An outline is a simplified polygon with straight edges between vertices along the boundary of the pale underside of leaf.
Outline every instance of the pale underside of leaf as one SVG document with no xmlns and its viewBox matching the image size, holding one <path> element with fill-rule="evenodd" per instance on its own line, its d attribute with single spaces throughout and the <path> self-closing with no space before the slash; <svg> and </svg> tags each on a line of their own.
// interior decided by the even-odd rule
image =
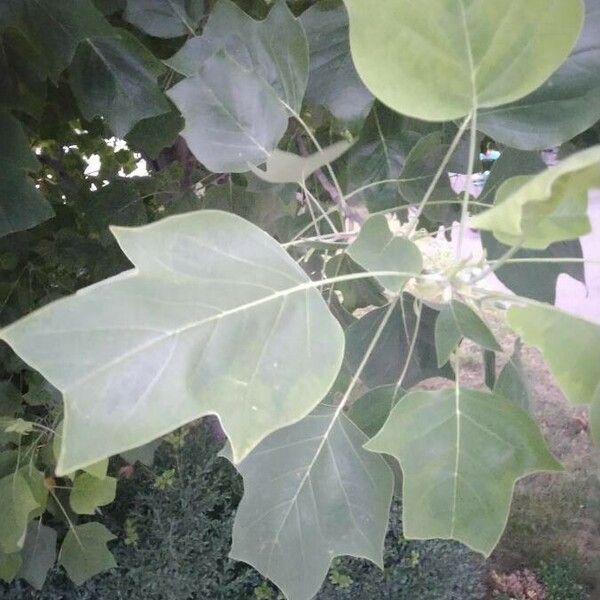
<svg viewBox="0 0 600 600">
<path fill-rule="evenodd" d="M 383 546 L 393 488 L 393 475 L 382 458 L 362 449 L 367 437 L 335 407 L 322 405 L 302 421 L 292 426 L 276 432 L 260 444 L 238 467 L 244 478 L 245 492 L 237 512 L 233 532 L 232 557 L 249 563 L 279 586 L 290 600 L 310 600 L 318 590 L 334 557 L 342 554 L 366 558 L 383 567 Z"/>
<path fill-rule="evenodd" d="M 206 210 L 171 218 L 140 228 L 112 228 L 117 240 L 136 268 L 47 306 L 1 331 L 1 337 L 64 394 L 65 422 L 57 473 L 68 473 L 116 453 L 135 448 L 205 414 L 217 414 L 231 442 L 236 463 L 270 432 L 303 418 L 322 400 L 340 369 L 344 344 L 342 330 L 305 274 L 272 238 L 256 227 L 232 214 Z"/>
<path fill-rule="evenodd" d="M 438 538 L 455 539 L 488 556 L 497 543 L 506 524 L 515 480 L 536 471 L 560 469 L 559 465 L 550 454 L 536 425 L 525 412 L 498 396 L 473 390 L 456 388 L 431 392 L 417 391 L 408 394 L 397 403 L 382 430 L 366 445 L 367 449 L 392 455 L 399 460 L 403 473 L 403 523 L 406 537 L 419 539 Z"/>
</svg>

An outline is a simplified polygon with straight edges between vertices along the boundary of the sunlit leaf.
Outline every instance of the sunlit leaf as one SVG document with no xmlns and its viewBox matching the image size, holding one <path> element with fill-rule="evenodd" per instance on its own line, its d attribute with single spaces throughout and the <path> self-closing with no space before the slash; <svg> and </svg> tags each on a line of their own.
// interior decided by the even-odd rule
<svg viewBox="0 0 600 600">
<path fill-rule="evenodd" d="M 270 236 L 235 215 L 205 210 L 174 217 L 137 229 L 113 228 L 116 238 L 135 268 L 52 304 L 2 330 L 1 337 L 64 394 L 65 420 L 57 472 L 62 475 L 114 454 L 139 446 L 205 414 L 218 414 L 239 462 L 266 435 L 307 415 L 325 395 L 339 371 L 343 349 L 342 330 L 304 273 Z"/>
<path fill-rule="evenodd" d="M 442 308 L 436 320 L 435 331 L 436 352 L 438 359 L 438 367 L 448 362 L 451 354 L 463 338 L 467 338 L 484 348 L 494 351 L 502 351 L 501 347 L 487 325 L 475 311 L 464 303 L 453 300 Z"/>
<path fill-rule="evenodd" d="M 116 567 L 116 561 L 106 545 L 110 541 L 117 538 L 103 525 L 96 522 L 90 522 L 82 525 L 78 525 L 69 530 L 62 544 L 59 556 L 59 564 L 63 566 L 71 579 L 76 585 L 80 585 L 92 577 L 102 572 Z"/>
<path fill-rule="evenodd" d="M 477 108 L 493 107 L 518 99 L 538 88 L 569 55 L 580 32 L 584 13 L 583 0 L 559 0 L 549 3 L 545 0 L 494 0 L 429 0 L 425 3 L 408 0 L 371 0 L 346 0 L 350 18 L 350 39 L 354 63 L 364 82 L 379 100 L 400 113 L 426 120 L 443 121 L 465 116 Z"/>
<path fill-rule="evenodd" d="M 73 486 L 69 498 L 70 505 L 74 512 L 78 514 L 94 514 L 96 508 L 102 506 L 109 504 L 115 499 L 117 479 L 110 477 L 97 478 L 87 473 L 80 473 L 73 479 Z"/>
<path fill-rule="evenodd" d="M 600 4 L 595 0 L 586 0 L 586 14 L 584 28 L 572 53 L 554 74 L 538 89 L 531 94 L 512 104 L 482 111 L 478 119 L 479 127 L 498 142 L 517 148 L 529 150 L 549 148 L 566 142 L 590 127 L 600 119 L 600 81 L 598 77 L 600 70 Z"/>
<path fill-rule="evenodd" d="M 104 117 L 112 130 L 118 137 L 124 137 L 139 121 L 165 113 L 170 110 L 170 105 L 157 84 L 157 77 L 164 72 L 164 66 L 132 35 L 124 31 L 119 31 L 118 37 L 89 38 L 79 47 L 70 70 L 71 87 L 84 116 L 89 119 L 99 116 Z"/>
<path fill-rule="evenodd" d="M 18 573 L 21 566 L 22 561 L 20 553 L 5 554 L 0 551 L 0 580 L 10 583 L 14 580 Z"/>
<path fill-rule="evenodd" d="M 408 280 L 421 273 L 423 266 L 422 256 L 416 245 L 408 239 L 394 235 L 390 229 L 387 218 L 383 215 L 375 215 L 367 220 L 363 225 L 357 238 L 350 246 L 347 251 L 351 258 L 368 271 L 397 271 L 409 274 L 398 276 L 377 276 L 376 279 L 386 288 L 395 292 L 400 292 Z"/>
<path fill-rule="evenodd" d="M 305 157 L 292 153 L 279 150 L 274 150 L 268 158 L 264 169 L 252 166 L 252 172 L 263 180 L 272 183 L 302 183 L 313 173 L 322 167 L 333 162 L 348 150 L 352 144 L 345 141 L 341 141 L 311 155 Z"/>
<path fill-rule="evenodd" d="M 29 515 L 38 505 L 26 480 L 20 471 L 8 475 L 0 479 L 0 506 L 2 506 L 2 519 L 0 519 L 0 552 L 10 554 L 18 551 L 22 548 L 25 537 Z"/>
<path fill-rule="evenodd" d="M 204 0 L 127 0 L 127 5 L 123 16 L 128 21 L 150 35 L 162 38 L 169 38 L 192 34 L 193 35 L 204 13 Z"/>
<path fill-rule="evenodd" d="M 567 399 L 576 404 L 591 404 L 600 384 L 600 325 L 572 315 L 548 305 L 535 304 L 524 306 L 512 306 L 507 312 L 507 323 L 527 344 L 539 348 L 545 361 Z"/>
<path fill-rule="evenodd" d="M 261 443 L 239 466 L 244 482 L 244 495 L 236 514 L 233 532 L 232 557 L 249 563 L 279 586 L 289 600 L 310 600 L 318 591 L 333 559 L 340 554 L 365 557 L 383 567 L 383 543 L 386 532 L 394 477 L 382 458 L 362 450 L 367 437 L 342 414 L 337 414 L 335 407 L 321 406 L 299 423 L 276 432 Z"/>
<path fill-rule="evenodd" d="M 23 564 L 19 572 L 19 577 L 24 579 L 37 590 L 41 590 L 44 584 L 49 570 L 54 566 L 57 553 L 56 545 L 57 541 L 57 534 L 54 529 L 43 524 L 39 521 L 33 521 L 29 523 L 22 553 Z"/>
<path fill-rule="evenodd" d="M 427 539 L 432 538 L 455 539 L 488 556 L 499 540 L 507 521 L 514 484 L 519 478 L 537 471 L 560 470 L 560 466 L 550 453 L 537 426 L 527 413 L 492 394 L 466 389 L 455 389 L 434 391 L 416 391 L 408 394 L 395 406 L 382 430 L 366 445 L 367 449 L 392 455 L 400 461 L 403 474 L 403 528 L 407 538 Z"/>
<path fill-rule="evenodd" d="M 216 53 L 222 50 L 242 68 L 255 74 L 273 89 L 277 96 L 299 113 L 307 86 L 309 64 L 308 45 L 302 26 L 294 17 L 284 0 L 277 0 L 265 20 L 259 21 L 254 20 L 230 0 L 219 0 L 213 9 L 201 36 L 188 40 L 179 52 L 168 61 L 169 66 L 188 77 L 202 74 L 204 62 Z M 241 89 L 240 94 L 248 94 L 249 90 Z"/>
<path fill-rule="evenodd" d="M 209 169 L 216 172 L 243 172 L 249 170 L 249 165 L 262 164 L 276 147 L 287 127 L 288 115 L 273 89 L 257 74 L 247 71 L 227 55 L 220 52 L 202 63 L 197 75 L 182 81 L 169 90 L 168 94 L 185 118 L 186 124 L 182 134 L 195 156 Z"/>
<path fill-rule="evenodd" d="M 543 259 L 540 261 L 507 263 L 496 269 L 494 273 L 503 284 L 516 294 L 547 303 L 554 304 L 556 296 L 556 284 L 559 277 L 563 272 L 580 281 L 586 282 L 583 262 L 553 262 L 544 259 L 575 259 L 581 261 L 583 255 L 580 240 L 569 240 L 554 243 L 543 250 L 521 249 L 513 255 L 514 260 L 530 259 Z M 485 203 L 491 203 L 495 192 L 504 181 L 518 175 L 535 175 L 546 169 L 546 165 L 542 160 L 539 152 L 526 152 L 506 148 L 495 164 L 487 180 L 479 200 Z M 510 248 L 498 241 L 491 232 L 481 231 L 482 244 L 489 261 L 501 259 Z"/>
<path fill-rule="evenodd" d="M 504 182 L 498 189 L 494 207 L 472 218 L 471 225 L 476 228 L 491 231 L 499 241 L 508 245 L 522 245 L 527 248 L 540 249 L 547 248 L 553 242 L 577 238 L 590 232 L 591 226 L 587 213 L 589 189 L 600 186 L 600 146 L 596 146 L 572 155 L 561 162 L 555 167 L 549 168 L 534 177 L 515 177 Z"/>
<path fill-rule="evenodd" d="M 327 2 L 317 2 L 302 14 L 301 21 L 308 39 L 310 52 L 310 74 L 307 92 L 307 99 L 314 104 L 325 106 L 336 118 L 346 122 L 360 121 L 366 117 L 373 103 L 373 97 L 362 82 L 355 69 L 350 52 L 348 28 L 348 15 L 342 0 L 334 0 Z"/>
</svg>

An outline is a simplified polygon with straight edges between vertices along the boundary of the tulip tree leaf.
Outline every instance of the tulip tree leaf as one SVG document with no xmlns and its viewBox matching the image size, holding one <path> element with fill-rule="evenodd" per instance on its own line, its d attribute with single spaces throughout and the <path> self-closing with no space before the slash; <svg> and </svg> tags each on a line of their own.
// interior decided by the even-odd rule
<svg viewBox="0 0 600 600">
<path fill-rule="evenodd" d="M 600 81 L 598 77 L 600 70 L 600 4 L 595 0 L 586 0 L 586 14 L 584 28 L 572 53 L 560 67 L 541 87 L 522 99 L 508 105 L 482 111 L 477 119 L 479 128 L 497 141 L 519 149 L 530 150 L 550 148 L 566 142 L 590 127 L 600 119 Z"/>
<path fill-rule="evenodd" d="M 527 413 L 493 394 L 463 388 L 410 392 L 395 406 L 382 430 L 366 445 L 367 449 L 388 454 L 399 460 L 403 474 L 403 524 L 406 537 L 421 539 L 438 538 L 459 540 L 487 557 L 495 547 L 506 525 L 515 481 L 533 472 L 560 470 L 560 466 L 550 453 L 536 424 Z"/>
<path fill-rule="evenodd" d="M 164 71 L 164 66 L 132 35 L 124 31 L 120 31 L 118 37 L 96 38 L 88 39 L 79 47 L 70 70 L 71 87 L 83 114 L 87 119 L 92 119 L 96 116 L 103 116 L 117 136 L 124 137 L 139 121 L 165 113 L 170 112 L 170 105 L 157 84 L 157 79 Z"/>
<path fill-rule="evenodd" d="M 0 504 L 2 508 L 2 518 L 0 522 L 0 552 L 10 554 L 18 551 L 22 548 L 24 540 L 30 513 L 39 506 L 25 478 L 20 471 L 8 475 L 0 479 Z"/>
<path fill-rule="evenodd" d="M 57 473 L 64 474 L 148 442 L 202 415 L 217 413 L 231 442 L 236 463 L 270 432 L 303 418 L 320 402 L 338 374 L 343 352 L 343 333 L 321 297 L 297 264 L 264 231 L 232 214 L 205 210 L 173 217 L 139 228 L 112 228 L 118 243 L 136 268 L 49 305 L 0 331 L 1 336 L 24 359 L 41 372 L 64 396 L 65 418 Z"/>
<path fill-rule="evenodd" d="M 123 16 L 126 20 L 151 36 L 163 38 L 171 38 L 189 34 L 193 35 L 204 13 L 204 0 L 127 0 L 127 5 Z"/>
<path fill-rule="evenodd" d="M 270 183 L 302 183 L 313 173 L 322 167 L 333 162 L 348 150 L 352 144 L 346 141 L 340 141 L 320 151 L 306 157 L 275 149 L 268 158 L 265 165 L 266 169 L 251 167 L 252 172 L 261 179 Z"/>
<path fill-rule="evenodd" d="M 23 563 L 18 576 L 24 579 L 37 590 L 41 590 L 44 584 L 49 570 L 54 566 L 57 553 L 56 547 L 57 539 L 57 532 L 52 528 L 42 524 L 41 521 L 33 521 L 29 523 L 22 553 Z"/>
<path fill-rule="evenodd" d="M 397 383 L 409 357 L 409 350 L 417 321 L 414 309 L 414 297 L 404 293 L 402 304 L 398 302 L 375 347 L 361 374 L 361 380 L 369 389 Z M 451 367 L 446 365 L 440 369 L 437 365 L 434 342 L 434 325 L 438 312 L 424 305 L 421 309 L 421 316 L 415 346 L 402 384 L 406 389 L 427 378 L 436 376 L 452 378 L 453 374 Z M 383 306 L 370 312 L 348 327 L 346 331 L 346 352 L 345 361 L 350 369 L 356 369 L 360 364 L 388 308 Z"/>
<path fill-rule="evenodd" d="M 394 292 L 400 292 L 408 280 L 421 273 L 423 266 L 423 261 L 421 253 L 415 244 L 409 240 L 395 235 L 390 230 L 387 218 L 383 215 L 375 215 L 367 220 L 363 225 L 357 238 L 347 250 L 350 257 L 368 271 L 398 271 L 413 275 L 391 276 L 377 276 L 376 279 L 386 288 Z"/>
<path fill-rule="evenodd" d="M 498 376 L 493 390 L 496 395 L 504 397 L 527 412 L 530 412 L 530 395 L 528 383 L 525 375 L 521 358 L 521 344 L 518 340 L 513 353 L 506 363 Z"/>
<path fill-rule="evenodd" d="M 463 303 L 453 300 L 443 307 L 436 320 L 435 333 L 436 352 L 438 359 L 438 367 L 448 362 L 451 354 L 456 348 L 462 338 L 468 338 L 482 347 L 494 351 L 499 351 L 503 350 L 486 324 L 475 311 Z"/>
<path fill-rule="evenodd" d="M 585 282 L 584 264 L 580 262 L 533 262 L 508 263 L 495 270 L 495 274 L 501 282 L 516 294 L 542 302 L 554 304 L 556 296 L 556 282 L 561 273 L 565 273 L 580 281 Z M 505 149 L 493 168 L 480 197 L 481 202 L 490 203 L 493 195 L 502 183 L 515 175 L 535 175 L 546 169 L 539 152 L 527 152 L 511 149 Z M 569 240 L 554 243 L 543 250 L 521 249 L 513 255 L 515 259 L 559 259 L 582 259 L 583 255 L 580 240 Z M 490 231 L 481 231 L 481 238 L 488 260 L 499 260 L 510 248 L 497 240 Z"/>
<path fill-rule="evenodd" d="M 245 70 L 239 64 L 223 53 L 219 53 L 202 63 L 197 75 L 182 81 L 169 90 L 168 94 L 183 115 L 186 123 L 182 133 L 194 155 L 209 169 L 215 172 L 244 172 L 249 170 L 249 166 L 265 162 L 284 134 L 287 127 L 288 115 L 272 88 L 256 74 Z"/>
<path fill-rule="evenodd" d="M 526 2 L 519 0 L 432 0 L 425 3 L 416 3 L 412 0 L 375 0 L 367 3 L 362 0 L 345 0 L 350 17 L 350 38 L 352 54 L 357 70 L 372 93 L 385 104 L 403 114 L 429 121 L 444 121 L 469 115 L 474 109 L 498 106 L 518 99 L 538 88 L 569 55 L 580 33 L 584 12 L 583 0 L 533 0 Z"/>
<path fill-rule="evenodd" d="M 115 32 L 90 0 L 62 0 L 58 3 L 54 0 L 24 0 L 24 7 L 23 12 L 27 35 L 43 50 L 42 57 L 47 64 L 53 78 L 57 79 L 59 75 L 71 62 L 80 43 L 90 38 L 95 37 L 109 38 L 114 36 Z"/>
<path fill-rule="evenodd" d="M 563 311 L 547 305 L 536 304 L 525 306 L 512 306 L 507 312 L 507 323 L 526 343 L 539 349 L 545 361 L 567 399 L 575 404 L 591 404 L 600 384 L 600 325 L 569 314 Z"/>
<path fill-rule="evenodd" d="M 249 563 L 279 586 L 289 600 L 310 600 L 317 593 L 333 559 L 340 554 L 365 557 L 383 567 L 383 543 L 386 532 L 393 487 L 393 475 L 382 458 L 362 449 L 367 437 L 343 414 L 337 414 L 335 407 L 322 405 L 299 423 L 276 432 L 263 441 L 239 466 L 244 482 L 244 495 L 236 514 L 233 532 L 232 558 Z"/>
<path fill-rule="evenodd" d="M 54 213 L 50 205 L 35 187 L 28 174 L 39 171 L 40 165 L 31 150 L 29 142 L 19 121 L 6 112 L 0 110 L 0 237 L 18 231 L 31 228 L 52 217 Z"/>
<path fill-rule="evenodd" d="M 384 425 L 392 409 L 405 393 L 403 390 L 397 390 L 395 385 L 383 386 L 371 390 L 356 400 L 352 405 L 348 415 L 354 424 L 369 438 L 374 437 Z"/>
<path fill-rule="evenodd" d="M 62 544 L 59 556 L 59 564 L 63 566 L 70 578 L 76 585 L 80 585 L 92 577 L 102 572 L 117 567 L 116 561 L 106 545 L 110 541 L 117 538 L 103 525 L 96 522 L 82 524 L 69 529 Z"/>
<path fill-rule="evenodd" d="M 391 181 L 381 185 L 370 185 L 383 181 L 398 179 L 410 152 L 418 139 L 418 134 L 409 130 L 407 124 L 407 119 L 376 102 L 361 131 L 359 139 L 348 154 L 346 163 L 347 183 L 350 193 L 366 186 L 370 186 L 359 193 L 352 196 L 351 202 L 360 201 L 373 211 L 395 208 L 399 203 L 399 183 Z"/>
<path fill-rule="evenodd" d="M 69 499 L 71 507 L 76 514 L 94 514 L 96 508 L 109 504 L 115 499 L 117 479 L 110 477 L 98 478 L 86 473 L 79 473 L 74 479 L 72 488 Z"/>
<path fill-rule="evenodd" d="M 341 292 L 343 308 L 351 313 L 360 308 L 364 308 L 370 306 L 382 306 L 387 304 L 387 298 L 383 293 L 383 289 L 379 286 L 375 280 L 371 278 L 359 279 L 335 283 L 334 290 Z M 325 265 L 325 275 L 329 278 L 334 278 L 339 276 L 362 272 L 365 271 L 353 261 L 347 253 L 341 253 L 332 257 Z"/>
<path fill-rule="evenodd" d="M 354 66 L 351 56 L 348 29 L 348 14 L 342 0 L 335 0 L 331 2 L 317 2 L 302 14 L 301 21 L 308 39 L 310 52 L 310 73 L 307 91 L 307 99 L 314 104 L 321 105 L 328 109 L 336 118 L 344 122 L 360 122 L 367 116 L 373 104 L 373 97 L 361 80 Z"/>
<path fill-rule="evenodd" d="M 546 249 L 552 242 L 574 239 L 590 232 L 591 226 L 587 213 L 589 189 L 600 186 L 600 146 L 596 146 L 572 155 L 555 167 L 547 169 L 534 177 L 517 176 L 504 182 L 498 189 L 495 205 L 490 209 L 472 218 L 471 225 L 476 228 L 492 231 L 494 235 L 499 241 L 508 245 L 520 245 L 534 249 Z"/>
<path fill-rule="evenodd" d="M 308 44 L 301 24 L 293 15 L 284 0 L 277 0 L 264 21 L 255 21 L 230 0 L 219 0 L 212 11 L 201 36 L 188 40 L 179 52 L 166 63 L 175 70 L 186 76 L 195 76 L 200 74 L 205 61 L 219 51 L 223 51 L 246 71 L 251 71 L 273 89 L 277 96 L 298 112 L 301 108 L 308 80 L 309 63 Z M 249 92 L 241 90 L 241 94 Z"/>
</svg>

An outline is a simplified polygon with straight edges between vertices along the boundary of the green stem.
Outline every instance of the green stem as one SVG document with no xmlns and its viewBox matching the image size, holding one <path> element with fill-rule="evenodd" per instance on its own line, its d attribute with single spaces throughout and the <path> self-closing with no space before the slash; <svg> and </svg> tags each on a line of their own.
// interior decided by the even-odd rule
<svg viewBox="0 0 600 600">
<path fill-rule="evenodd" d="M 461 209 L 461 216 L 458 243 L 457 246 L 457 256 L 459 260 L 462 255 L 462 248 L 467 227 L 470 193 L 470 188 L 473 176 L 473 168 L 475 160 L 477 133 L 477 107 L 474 107 L 471 117 L 471 128 L 469 148 L 468 163 L 466 178 L 466 182 Z"/>
</svg>

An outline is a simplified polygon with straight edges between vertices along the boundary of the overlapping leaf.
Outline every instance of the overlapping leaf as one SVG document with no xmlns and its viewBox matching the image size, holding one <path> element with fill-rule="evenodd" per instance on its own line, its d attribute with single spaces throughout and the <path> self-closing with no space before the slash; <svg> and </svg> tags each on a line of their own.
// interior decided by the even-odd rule
<svg viewBox="0 0 600 600">
<path fill-rule="evenodd" d="M 355 65 L 364 82 L 379 100 L 399 112 L 425 120 L 443 121 L 465 116 L 477 108 L 497 106 L 521 98 L 539 87 L 569 55 L 579 35 L 584 15 L 583 0 L 532 0 L 525 2 L 518 0 L 429 0 L 425 3 L 416 3 L 411 0 L 375 0 L 367 3 L 362 0 L 346 0 L 350 18 L 350 42 Z"/>
<path fill-rule="evenodd" d="M 423 268 L 423 261 L 421 253 L 416 245 L 408 239 L 394 235 L 390 229 L 387 218 L 383 215 L 375 215 L 367 220 L 363 225 L 357 238 L 350 246 L 347 251 L 351 258 L 368 271 L 397 271 L 405 274 L 397 276 L 377 276 L 376 279 L 386 288 L 395 292 L 400 292 L 409 279 L 420 274 Z"/>
<path fill-rule="evenodd" d="M 348 15 L 342 0 L 334 0 L 330 2 L 317 2 L 302 14 L 301 21 L 308 39 L 310 52 L 310 74 L 307 91 L 307 99 L 315 104 L 324 106 L 338 119 L 345 122 L 360 122 L 368 115 L 373 103 L 373 97 L 362 82 L 355 69 L 350 52 L 348 25 Z"/>
<path fill-rule="evenodd" d="M 454 388 L 436 391 L 417 391 L 409 393 L 396 404 L 382 430 L 366 445 L 367 449 L 392 455 L 400 461 L 403 474 L 403 524 L 406 537 L 422 539 L 433 538 L 455 539 L 486 555 L 491 553 L 506 525 L 514 484 L 517 479 L 539 470 L 559 470 L 560 466 L 549 452 L 537 426 L 527 413 L 500 397 L 475 390 Z"/>
<path fill-rule="evenodd" d="M 54 566 L 57 552 L 56 548 L 57 534 L 54 529 L 43 524 L 40 520 L 36 520 L 29 523 L 22 553 L 22 557 L 23 563 L 19 572 L 19 577 L 24 579 L 37 590 L 41 590 L 46 579 L 48 571 Z"/>
<path fill-rule="evenodd" d="M 471 222 L 472 226 L 480 229 L 492 231 L 499 241 L 508 245 L 522 245 L 527 248 L 544 249 L 554 242 L 575 239 L 590 232 L 591 226 L 587 213 L 589 189 L 600 186 L 600 146 L 596 146 L 572 155 L 555 167 L 550 168 L 531 178 L 517 177 L 505 181 L 498 189 L 494 207 L 472 218 Z"/>
<path fill-rule="evenodd" d="M 52 217 L 54 213 L 50 205 L 35 187 L 34 183 L 28 178 L 28 173 L 38 171 L 40 166 L 30 148 L 29 142 L 25 135 L 19 122 L 9 114 L 0 110 L 0 236 L 6 235 L 13 232 L 31 228 Z"/>
<path fill-rule="evenodd" d="M 157 84 L 157 77 L 164 72 L 164 66 L 132 35 L 125 31 L 120 31 L 117 37 L 89 38 L 79 47 L 70 70 L 71 87 L 84 116 L 89 119 L 99 116 L 104 117 L 115 134 L 123 138 L 141 120 L 169 112 L 171 106 Z"/>
<path fill-rule="evenodd" d="M 414 351 L 409 352 L 417 321 L 414 308 L 414 297 L 404 293 L 402 303 L 398 302 L 391 317 L 385 327 L 361 375 L 362 382 L 370 389 L 387 385 L 396 385 L 409 359 L 403 386 L 408 388 L 429 377 L 438 376 L 452 378 L 454 373 L 448 364 L 438 369 L 435 353 L 434 336 L 434 325 L 438 312 L 427 306 L 421 307 L 421 316 Z M 349 368 L 356 369 L 361 362 L 387 310 L 386 306 L 370 312 L 346 329 L 346 352 L 345 361 Z"/>
<path fill-rule="evenodd" d="M 162 38 L 171 38 L 185 35 L 194 34 L 204 13 L 204 0 L 128 0 L 124 14 L 124 18 L 131 23 L 150 35 Z"/>
<path fill-rule="evenodd" d="M 512 306 L 507 313 L 507 323 L 526 343 L 539 349 L 545 361 L 567 399 L 576 404 L 592 404 L 600 386 L 600 325 L 572 315 L 551 306 L 539 304 L 523 306 Z"/>
<path fill-rule="evenodd" d="M 585 282 L 585 274 L 583 264 L 579 262 L 553 262 L 544 259 L 583 259 L 583 254 L 579 239 L 553 243 L 544 250 L 521 249 L 512 256 L 515 260 L 529 259 L 543 259 L 540 261 L 508 263 L 496 269 L 495 274 L 501 282 L 516 294 L 543 302 L 554 304 L 556 295 L 556 284 L 558 278 L 563 272 L 580 281 Z M 479 200 L 490 204 L 494 194 L 502 183 L 513 176 L 522 175 L 536 175 L 547 168 L 538 152 L 527 152 L 510 149 L 505 149 L 493 168 Z M 498 241 L 491 232 L 481 231 L 481 238 L 488 260 L 498 260 L 509 250 L 508 246 Z"/>
<path fill-rule="evenodd" d="M 167 62 L 170 66 L 187 77 L 201 74 L 203 62 L 219 51 L 224 51 L 243 68 L 255 74 L 274 90 L 277 96 L 299 113 L 307 84 L 309 63 L 307 40 L 301 25 L 294 17 L 284 0 L 277 0 L 264 21 L 257 21 L 251 18 L 230 0 L 219 0 L 211 12 L 209 20 L 201 36 L 188 40 L 179 52 Z M 242 89 L 239 94 L 250 93 Z"/>
<path fill-rule="evenodd" d="M 497 141 L 513 147 L 528 150 L 549 148 L 570 140 L 591 126 L 600 119 L 600 81 L 598 77 L 600 70 L 600 4 L 595 0 L 586 0 L 586 14 L 584 28 L 572 53 L 554 74 L 536 91 L 512 104 L 482 111 L 478 118 L 479 128 Z"/>
<path fill-rule="evenodd" d="M 116 492 L 116 479 L 111 477 L 105 477 L 99 478 L 87 473 L 80 473 L 73 479 L 73 486 L 69 497 L 69 501 L 72 509 L 78 514 L 94 514 L 97 507 L 104 506 L 111 503 L 114 500 Z"/>
<path fill-rule="evenodd" d="M 319 403 L 336 377 L 343 352 L 343 336 L 339 326 L 304 273 L 270 236 L 237 216 L 216 211 L 203 211 L 170 218 L 139 229 L 114 228 L 119 244 L 136 268 L 47 306 L 2 330 L 1 337 L 64 394 L 65 422 L 57 473 L 68 473 L 113 454 L 136 447 L 205 414 L 217 413 L 230 439 L 236 462 L 242 459 L 266 435 L 305 416 Z"/>
<path fill-rule="evenodd" d="M 322 405 L 299 423 L 276 432 L 263 441 L 239 466 L 244 482 L 244 496 L 237 511 L 233 532 L 232 557 L 249 563 L 280 587 L 289 600 L 310 600 L 319 589 L 333 559 L 340 554 L 364 557 L 383 567 L 383 543 L 386 531 L 393 486 L 393 475 L 382 458 L 362 449 L 367 437 L 350 421 L 334 407 Z"/>
</svg>

